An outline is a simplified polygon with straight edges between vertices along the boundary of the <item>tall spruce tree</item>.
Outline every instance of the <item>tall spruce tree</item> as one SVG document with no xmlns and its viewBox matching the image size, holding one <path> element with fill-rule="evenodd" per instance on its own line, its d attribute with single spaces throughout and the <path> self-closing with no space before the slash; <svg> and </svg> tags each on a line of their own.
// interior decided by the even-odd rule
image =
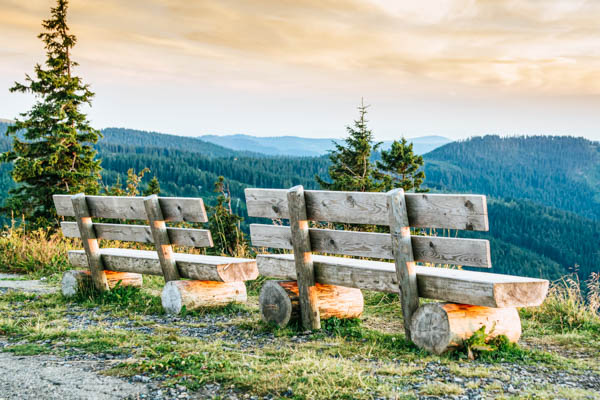
<svg viewBox="0 0 600 400">
<path fill-rule="evenodd" d="M 383 175 L 383 179 L 385 190 L 390 190 L 396 188 L 401 188 L 406 191 L 427 192 L 428 190 L 420 187 L 425 178 L 425 173 L 420 169 L 424 164 L 423 157 L 414 153 L 412 143 L 408 143 L 406 139 L 402 137 L 401 141 L 394 141 L 389 150 L 383 150 L 381 153 L 381 161 L 376 161 L 377 168 Z"/>
<path fill-rule="evenodd" d="M 101 132 L 92 128 L 85 114 L 79 110 L 82 105 L 90 105 L 93 94 L 81 78 L 73 75 L 73 68 L 78 64 L 71 59 L 71 50 L 76 42 L 76 37 L 68 32 L 67 19 L 68 0 L 57 0 L 57 6 L 51 9 L 51 17 L 42 23 L 44 31 L 37 36 L 45 43 L 46 55 L 45 67 L 35 64 L 35 77 L 26 75 L 25 83 L 15 83 L 10 92 L 32 93 L 38 99 L 30 111 L 21 114 L 21 118 L 8 128 L 7 135 L 13 138 L 12 149 L 1 155 L 1 161 L 13 163 L 12 177 L 19 185 L 11 191 L 6 207 L 26 217 L 31 223 L 39 225 L 56 223 L 57 219 L 52 202 L 52 194 L 84 192 L 91 194 L 98 192 L 99 182 L 100 162 L 92 145 L 98 141 Z"/>
<path fill-rule="evenodd" d="M 343 144 L 335 143 L 335 149 L 330 154 L 331 165 L 328 170 L 331 182 L 327 182 L 318 176 L 314 177 L 323 189 L 343 191 L 358 191 L 362 192 L 379 191 L 383 189 L 382 175 L 377 170 L 371 161 L 371 154 L 378 149 L 381 143 L 373 143 L 373 133 L 367 126 L 368 121 L 366 118 L 368 106 L 362 100 L 359 108 L 359 118 L 354 121 L 354 125 L 346 127 L 348 135 Z"/>
</svg>

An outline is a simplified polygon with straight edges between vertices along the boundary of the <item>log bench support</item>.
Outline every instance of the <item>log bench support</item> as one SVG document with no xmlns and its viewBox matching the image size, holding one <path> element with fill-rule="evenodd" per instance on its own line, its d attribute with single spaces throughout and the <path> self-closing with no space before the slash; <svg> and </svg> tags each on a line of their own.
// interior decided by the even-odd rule
<svg viewBox="0 0 600 400">
<path fill-rule="evenodd" d="M 418 346 L 436 354 L 441 354 L 463 345 L 464 340 L 472 336 L 474 332 L 484 326 L 489 339 L 503 334 L 512 342 L 517 342 L 521 334 L 521 324 L 517 308 L 494 308 L 462 304 L 448 303 L 430 303 L 421 305 L 413 315 L 411 323 L 412 341 Z"/>
<path fill-rule="evenodd" d="M 94 290 L 94 286 L 90 270 L 70 270 L 64 272 L 61 283 L 61 288 L 62 294 L 66 297 L 72 297 L 79 293 L 85 293 Z M 121 286 L 125 286 L 142 287 L 143 280 L 142 275 L 137 273 L 119 272 L 104 270 L 103 273 L 108 284 L 109 289 L 111 289 L 118 285 Z"/>
<path fill-rule="evenodd" d="M 300 319 L 301 306 L 299 299 L 299 290 L 297 281 L 285 281 L 273 280 L 265 282 L 260 292 L 259 301 L 261 316 L 264 322 L 275 324 L 280 327 L 285 327 L 292 321 Z M 336 317 L 341 319 L 348 318 L 357 318 L 361 316 L 364 308 L 364 302 L 362 293 L 359 289 L 333 285 L 325 285 L 316 283 L 313 289 L 316 295 L 319 314 L 322 319 Z"/>
</svg>

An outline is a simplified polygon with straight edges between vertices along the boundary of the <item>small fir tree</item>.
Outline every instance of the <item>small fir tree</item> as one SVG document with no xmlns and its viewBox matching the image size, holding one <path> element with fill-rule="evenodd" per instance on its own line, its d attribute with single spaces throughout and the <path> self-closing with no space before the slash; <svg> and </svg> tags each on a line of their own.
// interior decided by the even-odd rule
<svg viewBox="0 0 600 400">
<path fill-rule="evenodd" d="M 92 128 L 85 114 L 79 110 L 82 105 L 90 105 L 93 94 L 87 84 L 83 84 L 82 79 L 72 74 L 73 67 L 78 64 L 71 59 L 71 50 L 76 42 L 76 37 L 69 33 L 66 19 L 68 0 L 57 0 L 57 6 L 51 9 L 51 18 L 43 21 L 44 32 L 37 36 L 44 42 L 47 56 L 44 68 L 36 63 L 34 78 L 26 74 L 25 83 L 15 83 L 10 92 L 32 93 L 38 99 L 30 111 L 23 113 L 6 132 L 13 140 L 12 149 L 2 154 L 1 161 L 13 163 L 12 177 L 19 185 L 10 191 L 10 197 L 6 205 L 9 210 L 24 214 L 27 219 L 38 225 L 58 222 L 52 199 L 52 194 L 85 192 L 89 194 L 97 193 L 99 186 L 100 161 L 96 159 L 96 152 L 92 146 L 101 136 L 99 131 Z"/>
<path fill-rule="evenodd" d="M 142 182 L 143 178 L 146 173 L 150 172 L 150 168 L 144 168 L 137 174 L 134 169 L 130 168 L 127 172 L 126 187 L 127 188 L 123 189 L 121 181 L 120 176 L 117 176 L 116 182 L 111 186 L 104 186 L 104 193 L 111 196 L 136 196 L 140 194 L 140 186 Z"/>
<path fill-rule="evenodd" d="M 315 177 L 321 188 L 329 190 L 370 192 L 383 190 L 382 176 L 376 169 L 371 161 L 371 154 L 378 149 L 381 143 L 373 143 L 373 133 L 367 126 L 366 116 L 368 107 L 361 100 L 361 104 L 358 108 L 360 117 L 354 121 L 354 126 L 347 126 L 348 135 L 343 144 L 335 143 L 335 149 L 330 154 L 331 165 L 328 170 L 331 182 L 327 182 L 318 176 Z"/>
<path fill-rule="evenodd" d="M 161 190 L 159 182 L 156 176 L 153 176 L 153 177 L 150 181 L 146 189 L 143 194 L 147 196 L 154 194 L 159 195 Z"/>
<path fill-rule="evenodd" d="M 225 181 L 223 176 L 219 176 L 218 180 L 215 183 L 215 192 L 219 193 L 216 206 L 210 207 L 209 227 L 213 237 L 213 250 L 219 254 L 223 254 L 238 257 L 242 257 L 246 255 L 247 251 L 247 245 L 245 237 L 240 225 L 244 219 L 233 212 L 231 204 L 231 198 L 229 186 Z"/>
<path fill-rule="evenodd" d="M 383 150 L 381 153 L 381 160 L 376 163 L 378 170 L 382 173 L 385 190 L 390 190 L 396 188 L 401 188 L 406 191 L 427 192 L 429 189 L 422 189 L 420 185 L 424 182 L 425 174 L 421 169 L 424 164 L 423 156 L 413 153 L 413 143 L 408 143 L 406 139 L 402 137 L 401 141 L 394 141 L 389 150 Z"/>
</svg>

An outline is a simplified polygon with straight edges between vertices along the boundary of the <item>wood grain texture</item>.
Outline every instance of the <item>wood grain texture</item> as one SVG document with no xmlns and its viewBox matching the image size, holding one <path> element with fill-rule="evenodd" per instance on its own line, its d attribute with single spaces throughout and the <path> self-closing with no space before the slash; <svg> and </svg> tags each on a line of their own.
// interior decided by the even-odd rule
<svg viewBox="0 0 600 400">
<path fill-rule="evenodd" d="M 200 281 L 196 280 L 184 281 L 180 280 L 167 282 L 164 287 L 161 296 L 161 303 L 166 312 L 170 314 L 179 314 L 182 310 L 184 306 L 186 310 L 193 310 L 201 307 L 218 306 L 226 305 L 233 302 L 239 303 L 243 303 L 247 301 L 246 288 L 244 282 L 228 282 Z"/>
<path fill-rule="evenodd" d="M 411 240 L 415 261 L 420 262 L 491 268 L 491 259 L 489 241 L 485 240 L 412 235 Z M 391 238 L 389 234 L 380 233 L 347 231 L 309 228 L 311 247 L 313 252 L 385 259 L 393 259 Z M 286 249 L 293 249 L 291 241 L 291 232 L 289 227 L 276 225 L 250 224 L 251 239 L 253 246 Z"/>
<path fill-rule="evenodd" d="M 88 270 L 68 270 L 63 273 L 61 284 L 61 291 L 64 297 L 73 297 L 79 292 L 88 290 L 94 287 L 90 271 Z M 141 287 L 143 283 L 143 279 L 141 274 L 104 270 L 103 273 L 105 274 L 109 288 L 112 289 L 118 284 L 123 287 L 128 286 Z"/>
<path fill-rule="evenodd" d="M 452 302 L 490 307 L 526 307 L 539 306 L 546 297 L 549 284 L 548 280 L 507 275 L 442 268 L 415 266 L 420 297 Z M 313 255 L 313 261 L 316 283 L 353 287 L 361 289 L 394 293 L 398 293 L 397 277 L 393 263 L 327 256 Z M 260 275 L 281 279 L 296 280 L 293 254 L 264 254 L 256 256 Z"/>
<path fill-rule="evenodd" d="M 471 337 L 475 331 L 484 326 L 489 339 L 503 334 L 512 342 L 517 342 L 521 334 L 521 324 L 517 308 L 493 308 L 470 305 L 449 303 L 430 303 L 420 306 L 413 316 L 411 325 L 412 341 L 419 347 L 436 354 L 441 354 L 461 346 L 467 338 Z"/>
<path fill-rule="evenodd" d="M 259 276 L 255 259 L 248 259 L 180 253 L 173 254 L 182 278 L 222 282 L 231 282 L 253 280 Z M 162 271 L 157 253 L 152 251 L 112 248 L 104 248 L 99 250 L 105 268 L 112 271 L 129 272 L 162 276 Z M 83 250 L 72 250 L 67 254 L 72 265 L 79 268 L 87 268 L 87 260 Z"/>
<path fill-rule="evenodd" d="M 411 341 L 410 322 L 413 314 L 417 309 L 419 305 L 419 295 L 417 286 L 416 267 L 413 254 L 410 229 L 404 194 L 404 190 L 400 188 L 387 192 L 390 233 L 396 271 L 400 292 L 400 297 L 405 329 L 406 338 Z"/>
<path fill-rule="evenodd" d="M 144 199 L 144 204 L 153 238 L 154 243 L 162 269 L 165 282 L 167 282 L 180 279 L 180 275 L 173 255 L 173 251 L 168 234 L 166 225 L 157 195 L 150 195 Z"/>
<path fill-rule="evenodd" d="M 94 223 L 94 228 L 98 239 L 138 242 L 143 243 L 154 243 L 154 241 L 150 227 L 146 225 L 113 224 L 107 223 Z M 213 245 L 211 234 L 209 230 L 202 229 L 180 228 L 167 227 L 167 232 L 169 236 L 169 240 L 172 245 L 176 245 L 194 247 L 212 247 Z M 78 238 L 80 235 L 76 222 L 62 221 L 61 226 L 62 232 L 65 237 L 71 237 Z"/>
<path fill-rule="evenodd" d="M 147 220 L 143 197 L 101 196 L 86 196 L 91 217 L 136 220 Z M 159 201 L 164 217 L 167 222 L 207 222 L 208 220 L 202 198 L 160 197 Z M 54 195 L 53 198 L 58 215 L 63 216 L 75 216 L 74 210 L 71 204 L 71 195 Z"/>
<path fill-rule="evenodd" d="M 315 285 L 314 269 L 312 259 L 311 248 L 303 187 L 299 185 L 290 189 L 287 194 L 291 234 L 299 293 L 300 309 L 302 324 L 305 330 L 315 330 L 320 329 L 320 318 L 317 295 Z"/>
<path fill-rule="evenodd" d="M 465 194 L 448 194 L 406 193 L 406 203 L 410 227 L 421 227 L 487 231 L 489 227 L 486 200 L 485 196 Z M 322 191 L 306 190 L 305 194 L 307 209 L 307 216 L 309 220 L 345 223 L 389 225 L 386 194 L 380 193 Z M 247 207 L 249 216 L 276 219 L 284 219 L 289 218 L 289 212 L 286 200 L 286 189 L 263 189 L 249 188 L 245 190 Z"/>
<path fill-rule="evenodd" d="M 100 254 L 99 247 L 85 195 L 84 193 L 80 193 L 68 198 L 72 205 L 83 244 L 87 260 L 87 266 L 91 272 L 92 280 L 96 289 L 100 291 L 104 291 L 109 289 L 108 283 L 105 275 L 103 272 L 104 268 Z"/>
<path fill-rule="evenodd" d="M 297 281 L 266 281 L 261 289 L 259 300 L 259 307 L 263 321 L 285 327 L 292 320 L 299 318 L 300 310 Z M 357 318 L 361 316 L 364 308 L 364 301 L 362 293 L 359 289 L 330 285 L 315 284 L 315 289 L 317 294 L 319 311 L 322 320 L 334 317 L 341 319 L 348 318 Z"/>
</svg>

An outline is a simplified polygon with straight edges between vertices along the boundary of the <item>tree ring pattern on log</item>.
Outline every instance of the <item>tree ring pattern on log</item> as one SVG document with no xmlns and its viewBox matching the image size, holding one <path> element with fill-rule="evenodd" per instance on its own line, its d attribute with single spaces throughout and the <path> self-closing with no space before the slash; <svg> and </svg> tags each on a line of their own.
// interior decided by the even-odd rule
<svg viewBox="0 0 600 400">
<path fill-rule="evenodd" d="M 264 322 L 269 323 L 274 323 L 280 327 L 285 327 L 289 322 L 292 317 L 294 309 L 290 295 L 277 281 L 266 281 L 260 292 L 259 300 L 261 316 Z M 294 296 L 296 302 L 298 302 L 297 296 Z"/>
<path fill-rule="evenodd" d="M 451 337 L 449 320 L 447 315 L 442 308 L 435 305 L 428 305 L 427 304 L 418 308 L 413 317 L 411 331 L 412 335 L 411 339 L 417 346 L 439 354 L 446 350 Z"/>
</svg>

